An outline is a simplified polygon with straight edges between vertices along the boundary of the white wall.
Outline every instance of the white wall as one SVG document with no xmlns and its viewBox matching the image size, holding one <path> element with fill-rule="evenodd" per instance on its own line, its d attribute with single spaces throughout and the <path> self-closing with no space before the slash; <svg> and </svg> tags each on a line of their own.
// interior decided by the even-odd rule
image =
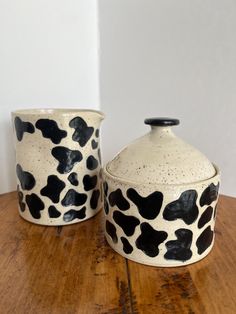
<svg viewBox="0 0 236 314">
<path fill-rule="evenodd" d="M 0 194 L 15 189 L 15 176 L 14 153 L 12 145 L 12 132 L 10 122 L 10 111 L 20 108 L 41 107 L 76 107 L 99 108 L 98 64 L 97 7 L 96 0 L 42 0 L 38 1 L 26 0 L 0 0 L 0 145 Z"/>
<path fill-rule="evenodd" d="M 151 116 L 169 116 L 181 118 L 181 125 L 176 128 L 176 132 L 201 150 L 212 160 L 219 164 L 222 170 L 223 180 L 221 192 L 236 196 L 236 122 L 236 2 L 232 0 L 177 0 L 98 0 L 99 6 L 100 47 L 101 59 L 100 88 L 102 109 L 107 114 L 103 126 L 103 154 L 105 161 L 111 158 L 121 147 L 148 130 L 143 123 L 143 118 Z M 14 155 L 10 122 L 10 111 L 20 108 L 35 107 L 99 107 L 98 50 L 96 0 L 42 0 L 38 1 L 26 0 L 0 0 L 0 174 L 0 194 L 15 189 L 15 176 Z"/>
<path fill-rule="evenodd" d="M 222 171 L 222 182 L 221 193 L 232 195 L 236 196 L 236 18 L 236 1 L 232 0 L 177 0 L 99 0 L 99 5 L 101 64 L 101 73 L 100 77 L 102 110 L 106 113 L 107 118 L 103 126 L 103 144 L 105 160 L 109 159 L 123 146 L 133 139 L 148 131 L 148 127 L 143 124 L 144 118 L 155 116 L 167 116 L 180 118 L 181 125 L 175 128 L 176 133 L 204 152 L 210 159 L 219 165 Z"/>
</svg>

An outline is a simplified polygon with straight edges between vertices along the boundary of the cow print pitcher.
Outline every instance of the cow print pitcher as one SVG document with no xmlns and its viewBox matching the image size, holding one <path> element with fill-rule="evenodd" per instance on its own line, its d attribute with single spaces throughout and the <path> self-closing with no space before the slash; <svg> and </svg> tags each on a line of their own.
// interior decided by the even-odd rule
<svg viewBox="0 0 236 314">
<path fill-rule="evenodd" d="M 96 214 L 102 208 L 101 201 L 101 160 L 99 136 L 99 130 L 100 124 L 104 117 L 101 112 L 92 110 L 60 109 L 36 109 L 34 110 L 20 110 L 12 113 L 15 143 L 17 184 L 19 203 L 19 211 L 21 216 L 25 219 L 36 224 L 47 225 L 63 225 L 75 223 L 88 219 Z"/>
</svg>

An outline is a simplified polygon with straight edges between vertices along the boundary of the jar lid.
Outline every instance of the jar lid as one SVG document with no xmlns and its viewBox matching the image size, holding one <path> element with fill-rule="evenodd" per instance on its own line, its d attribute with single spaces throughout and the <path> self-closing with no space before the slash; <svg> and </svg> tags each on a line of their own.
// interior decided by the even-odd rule
<svg viewBox="0 0 236 314">
<path fill-rule="evenodd" d="M 150 118 L 143 121 L 147 124 L 151 126 L 151 131 L 134 141 L 118 153 L 113 160 L 108 163 L 106 167 L 107 172 L 111 175 L 121 179 L 138 183 L 177 184 L 183 184 L 194 183 L 208 179 L 212 177 L 216 174 L 216 170 L 212 163 L 208 160 L 206 156 L 174 134 L 171 127 L 179 124 L 179 119 L 163 118 Z"/>
</svg>

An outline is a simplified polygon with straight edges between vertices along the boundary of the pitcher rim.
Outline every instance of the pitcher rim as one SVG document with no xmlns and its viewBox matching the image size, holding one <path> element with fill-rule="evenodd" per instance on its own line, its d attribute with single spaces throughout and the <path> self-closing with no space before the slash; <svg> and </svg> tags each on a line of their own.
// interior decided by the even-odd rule
<svg viewBox="0 0 236 314">
<path fill-rule="evenodd" d="M 25 109 L 18 109 L 11 112 L 11 114 L 15 116 L 16 115 L 27 116 L 42 115 L 59 114 L 63 116 L 73 115 L 74 114 L 79 113 L 77 114 L 84 113 L 95 113 L 101 116 L 101 117 L 103 120 L 105 116 L 103 112 L 99 110 L 92 109 L 88 109 L 82 108 L 81 109 L 75 108 L 27 108 Z"/>
</svg>

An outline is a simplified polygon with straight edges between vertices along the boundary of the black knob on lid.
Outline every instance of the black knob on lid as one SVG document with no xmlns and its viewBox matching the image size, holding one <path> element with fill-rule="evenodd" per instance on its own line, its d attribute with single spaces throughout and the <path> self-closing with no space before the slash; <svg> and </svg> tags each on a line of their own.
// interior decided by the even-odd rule
<svg viewBox="0 0 236 314">
<path fill-rule="evenodd" d="M 144 123 L 152 126 L 172 126 L 177 125 L 181 122 L 177 119 L 175 119 L 164 117 L 155 117 L 153 118 L 148 118 L 144 120 Z"/>
</svg>

